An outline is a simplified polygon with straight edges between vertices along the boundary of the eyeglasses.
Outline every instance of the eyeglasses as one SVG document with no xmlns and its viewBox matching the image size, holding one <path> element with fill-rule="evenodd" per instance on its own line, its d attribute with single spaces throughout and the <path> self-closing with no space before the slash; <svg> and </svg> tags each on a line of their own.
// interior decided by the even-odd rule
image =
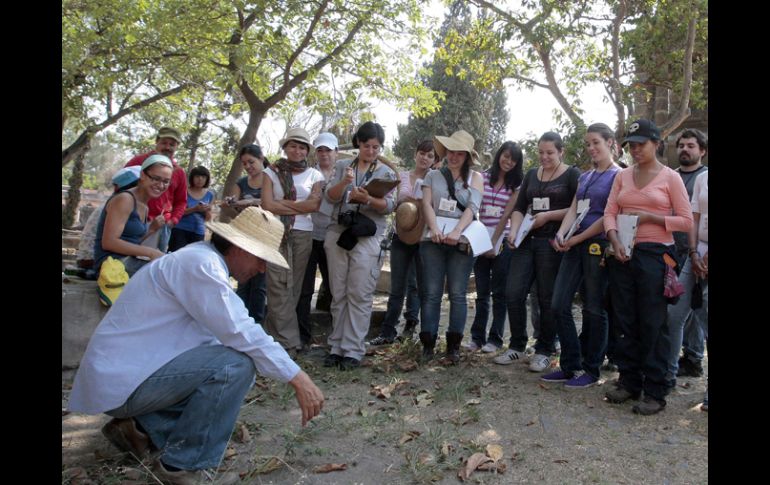
<svg viewBox="0 0 770 485">
<path fill-rule="evenodd" d="M 170 185 L 171 181 L 171 179 L 163 179 L 163 178 L 146 173 L 146 175 L 150 178 L 152 182 L 157 183 L 159 183 L 166 186 Z"/>
</svg>

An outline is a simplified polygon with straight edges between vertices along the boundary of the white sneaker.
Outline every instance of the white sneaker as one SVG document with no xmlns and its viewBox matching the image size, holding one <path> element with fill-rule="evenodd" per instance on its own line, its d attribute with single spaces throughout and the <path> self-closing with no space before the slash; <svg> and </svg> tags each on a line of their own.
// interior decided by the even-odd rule
<svg viewBox="0 0 770 485">
<path fill-rule="evenodd" d="M 521 360 L 525 357 L 524 353 L 512 349 L 508 349 L 508 350 L 493 359 L 493 363 L 504 365 L 512 364 L 513 362 Z"/>
<path fill-rule="evenodd" d="M 487 343 L 482 347 L 481 348 L 481 352 L 486 353 L 492 353 L 496 352 L 501 348 L 496 345 L 492 343 Z"/>
<path fill-rule="evenodd" d="M 550 359 L 548 356 L 540 354 L 536 354 L 530 358 L 529 370 L 533 372 L 542 372 L 550 367 Z"/>
<path fill-rule="evenodd" d="M 480 349 L 479 345 L 475 342 L 474 341 L 470 341 L 470 342 L 462 344 L 461 347 L 466 350 L 470 352 L 474 352 L 479 350 Z"/>
</svg>

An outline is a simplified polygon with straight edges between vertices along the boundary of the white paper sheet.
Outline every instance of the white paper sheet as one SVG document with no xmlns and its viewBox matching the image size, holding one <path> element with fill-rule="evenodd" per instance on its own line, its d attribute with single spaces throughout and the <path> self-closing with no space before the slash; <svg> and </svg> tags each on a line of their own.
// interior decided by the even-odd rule
<svg viewBox="0 0 770 485">
<path fill-rule="evenodd" d="M 521 224 L 519 228 L 513 245 L 517 248 L 519 247 L 523 240 L 530 231 L 534 221 L 534 219 L 530 213 L 525 214 Z"/>
<path fill-rule="evenodd" d="M 465 229 L 461 234 L 467 239 L 472 248 L 474 257 L 494 248 L 486 228 L 481 222 L 474 220 Z M 454 229 L 459 221 L 458 219 L 436 216 L 437 227 L 446 235 Z"/>
<path fill-rule="evenodd" d="M 618 237 L 625 250 L 627 256 L 631 257 L 638 225 L 638 216 L 634 215 L 629 215 L 621 214 L 617 216 Z"/>
</svg>

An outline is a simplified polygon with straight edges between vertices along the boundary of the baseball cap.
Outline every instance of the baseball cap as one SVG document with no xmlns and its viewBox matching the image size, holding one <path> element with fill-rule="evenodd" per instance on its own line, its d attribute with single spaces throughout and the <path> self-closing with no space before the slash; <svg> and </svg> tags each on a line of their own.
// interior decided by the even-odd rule
<svg viewBox="0 0 770 485">
<path fill-rule="evenodd" d="M 327 132 L 323 132 L 318 135 L 318 137 L 314 140 L 313 145 L 316 149 L 322 147 L 326 147 L 332 150 L 338 149 L 338 141 L 335 135 L 331 133 Z"/>
<path fill-rule="evenodd" d="M 653 140 L 657 141 L 661 140 L 661 135 L 659 130 L 655 123 L 647 119 L 638 119 L 629 125 L 625 138 L 622 143 L 624 147 L 626 143 L 631 142 L 643 143 L 649 140 Z"/>
</svg>

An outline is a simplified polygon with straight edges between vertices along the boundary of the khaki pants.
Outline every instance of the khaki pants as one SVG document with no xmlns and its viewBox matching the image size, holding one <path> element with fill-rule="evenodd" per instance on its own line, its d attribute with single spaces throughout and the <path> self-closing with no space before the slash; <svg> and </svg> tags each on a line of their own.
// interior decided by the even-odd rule
<svg viewBox="0 0 770 485">
<path fill-rule="evenodd" d="M 286 244 L 281 246 L 280 251 L 288 263 L 290 269 L 284 269 L 270 263 L 267 264 L 266 278 L 267 294 L 267 313 L 265 319 L 264 330 L 286 349 L 300 348 L 301 344 L 296 309 L 301 293 L 302 284 L 306 267 L 309 259 L 312 247 L 312 231 L 291 230 Z"/>
<path fill-rule="evenodd" d="M 336 226 L 332 226 L 328 230 L 324 245 L 326 251 L 332 297 L 331 309 L 333 330 L 327 341 L 331 348 L 331 353 L 345 357 L 350 357 L 360 360 L 365 354 L 365 337 L 369 330 L 373 297 L 382 264 L 380 253 L 380 240 L 382 236 L 360 237 L 355 247 L 350 252 L 338 246 L 336 242 L 340 235 Z"/>
</svg>

